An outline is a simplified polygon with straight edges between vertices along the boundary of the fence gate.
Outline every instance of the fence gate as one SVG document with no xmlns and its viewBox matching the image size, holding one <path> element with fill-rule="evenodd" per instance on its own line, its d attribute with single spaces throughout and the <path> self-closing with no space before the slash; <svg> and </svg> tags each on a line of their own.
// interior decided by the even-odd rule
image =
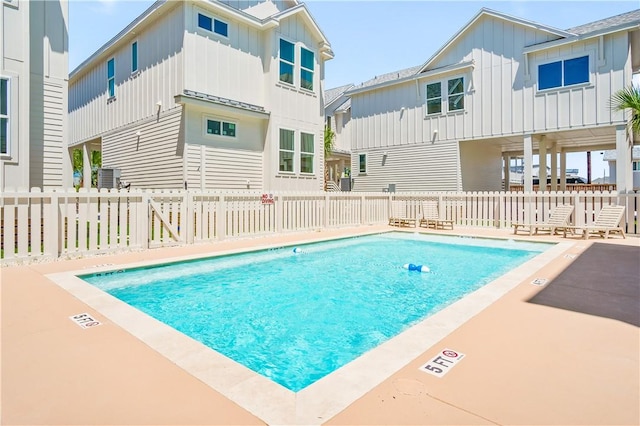
<svg viewBox="0 0 640 426">
<path fill-rule="evenodd" d="M 184 235 L 186 227 L 184 223 L 186 220 L 184 195 L 178 194 L 151 194 L 148 199 L 149 211 L 149 247 L 153 248 L 170 246 L 185 243 Z"/>
</svg>

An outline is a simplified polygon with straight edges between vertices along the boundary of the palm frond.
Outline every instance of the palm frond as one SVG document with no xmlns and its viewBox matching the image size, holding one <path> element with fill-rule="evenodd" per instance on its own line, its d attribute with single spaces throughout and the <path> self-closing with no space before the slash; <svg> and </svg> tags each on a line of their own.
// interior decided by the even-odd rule
<svg viewBox="0 0 640 426">
<path fill-rule="evenodd" d="M 632 114 L 631 119 L 629 124 L 631 129 L 634 133 L 640 133 L 640 87 L 637 87 L 632 84 L 632 85 L 618 91 L 612 95 L 610 102 L 611 108 L 616 111 L 623 111 L 630 108 Z"/>
</svg>

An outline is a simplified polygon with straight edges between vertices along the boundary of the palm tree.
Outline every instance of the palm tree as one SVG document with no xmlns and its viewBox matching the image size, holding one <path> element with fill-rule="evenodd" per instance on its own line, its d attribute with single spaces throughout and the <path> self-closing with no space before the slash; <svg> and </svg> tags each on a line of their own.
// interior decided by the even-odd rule
<svg viewBox="0 0 640 426">
<path fill-rule="evenodd" d="M 616 111 L 623 111 L 627 109 L 631 109 L 632 116 L 629 123 L 630 129 L 634 134 L 640 134 L 640 86 L 637 87 L 632 84 L 631 85 L 614 93 L 611 99 L 611 107 Z"/>
<path fill-rule="evenodd" d="M 325 126 L 324 133 L 324 190 L 327 191 L 327 183 L 329 180 L 329 172 L 327 160 L 331 155 L 334 148 L 335 140 L 335 133 L 329 126 Z"/>
</svg>

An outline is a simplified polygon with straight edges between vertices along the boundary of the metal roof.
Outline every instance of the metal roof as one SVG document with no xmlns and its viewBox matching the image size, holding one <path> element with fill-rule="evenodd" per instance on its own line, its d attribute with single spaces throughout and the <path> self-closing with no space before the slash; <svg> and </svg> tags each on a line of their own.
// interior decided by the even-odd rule
<svg viewBox="0 0 640 426">
<path fill-rule="evenodd" d="M 209 101 L 223 105 L 229 106 L 251 111 L 260 112 L 264 113 L 265 111 L 264 107 L 230 99 L 208 94 L 190 90 L 184 90 L 184 95 L 190 97 L 203 100 Z"/>
</svg>

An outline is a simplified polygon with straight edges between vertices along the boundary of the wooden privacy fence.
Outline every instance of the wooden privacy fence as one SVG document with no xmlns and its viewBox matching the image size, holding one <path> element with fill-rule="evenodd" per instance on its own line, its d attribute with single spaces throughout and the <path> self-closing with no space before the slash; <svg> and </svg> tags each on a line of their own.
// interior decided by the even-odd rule
<svg viewBox="0 0 640 426">
<path fill-rule="evenodd" d="M 62 257 L 78 257 L 82 255 L 206 242 L 279 233 L 388 223 L 392 200 L 404 205 L 406 216 L 421 218 L 421 201 L 430 199 L 438 201 L 442 218 L 452 220 L 457 226 L 507 228 L 514 222 L 535 222 L 545 220 L 557 204 L 570 204 L 576 206 L 570 222 L 577 225 L 591 224 L 603 205 L 618 204 L 626 207 L 622 225 L 628 234 L 638 234 L 637 212 L 640 194 L 620 194 L 613 192 L 518 193 L 514 192 L 350 193 L 341 192 L 281 193 L 264 194 L 250 191 L 232 192 L 156 191 L 81 190 L 77 193 L 74 189 L 43 191 L 35 188 L 30 191 L 4 192 L 0 197 L 0 217 L 2 232 L 0 243 L 0 259 L 2 263 Z"/>
</svg>

